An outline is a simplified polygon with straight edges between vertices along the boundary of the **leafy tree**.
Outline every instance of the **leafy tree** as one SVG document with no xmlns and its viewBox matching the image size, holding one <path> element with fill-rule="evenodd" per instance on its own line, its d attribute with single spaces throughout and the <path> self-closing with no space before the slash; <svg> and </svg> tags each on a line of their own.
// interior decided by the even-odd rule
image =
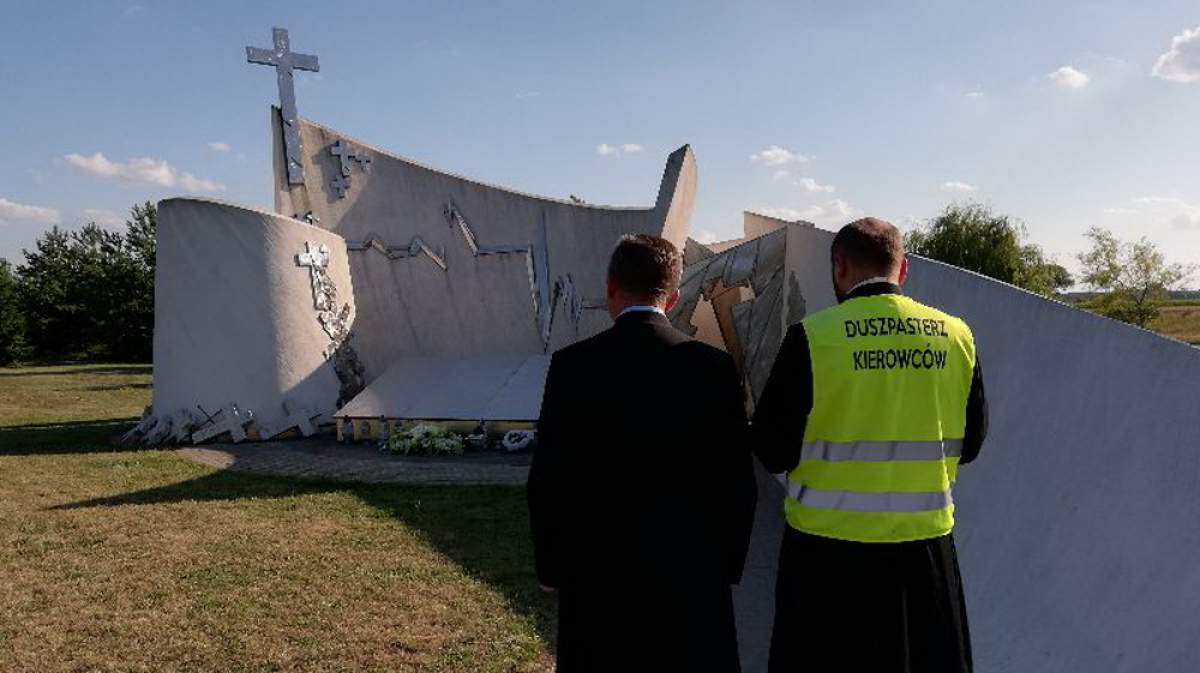
<svg viewBox="0 0 1200 673">
<path fill-rule="evenodd" d="M 1066 269 L 1047 260 L 1045 254 L 1039 246 L 1025 242 L 1026 232 L 1023 225 L 1009 216 L 996 214 L 988 207 L 977 203 L 951 204 L 938 217 L 907 235 L 906 246 L 909 252 L 967 269 L 1049 297 L 1074 283 Z"/>
<path fill-rule="evenodd" d="M 24 354 L 24 320 L 19 308 L 17 289 L 18 280 L 9 261 L 0 258 L 0 366 L 7 366 L 21 359 Z"/>
<path fill-rule="evenodd" d="M 151 360 L 154 317 L 154 286 L 156 239 L 156 208 L 153 203 L 148 202 L 131 208 L 131 219 L 126 222 L 127 229 L 121 242 L 121 254 L 116 257 L 110 271 L 109 286 L 111 292 L 109 304 L 114 315 L 120 316 L 120 320 L 111 322 L 102 338 L 108 345 L 108 358 L 121 361 L 144 362 Z"/>
<path fill-rule="evenodd" d="M 25 263 L 20 269 L 20 305 L 26 321 L 26 334 L 37 355 L 43 359 L 101 359 L 113 361 L 149 361 L 152 351 L 153 311 L 153 289 L 156 212 L 153 203 L 134 206 L 124 234 L 108 231 L 91 222 L 78 231 L 67 233 L 55 227 L 37 240 L 35 251 L 25 251 Z"/>
<path fill-rule="evenodd" d="M 24 251 L 25 262 L 18 270 L 21 280 L 19 287 L 20 305 L 25 319 L 27 339 L 36 355 L 42 358 L 62 357 L 75 348 L 77 333 L 76 317 L 83 309 L 71 300 L 73 277 L 70 235 L 55 226 L 36 241 L 34 251 Z"/>
<path fill-rule="evenodd" d="M 1158 316 L 1161 303 L 1168 298 L 1170 291 L 1186 280 L 1194 271 L 1194 267 L 1177 264 L 1167 264 L 1162 254 L 1154 244 L 1143 238 L 1136 242 L 1119 241 L 1112 232 L 1094 226 L 1086 234 L 1093 244 L 1089 251 L 1078 256 L 1083 268 L 1083 283 L 1100 293 L 1083 303 L 1084 307 L 1102 315 L 1143 327 L 1147 326 Z"/>
</svg>

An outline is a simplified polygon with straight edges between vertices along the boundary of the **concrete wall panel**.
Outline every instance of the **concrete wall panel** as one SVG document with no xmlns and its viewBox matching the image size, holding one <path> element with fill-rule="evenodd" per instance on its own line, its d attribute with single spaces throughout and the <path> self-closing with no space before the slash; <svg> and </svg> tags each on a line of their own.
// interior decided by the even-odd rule
<svg viewBox="0 0 1200 673">
<path fill-rule="evenodd" d="M 182 198 L 159 202 L 155 308 L 153 409 L 156 415 L 169 416 L 184 408 L 199 415 L 198 404 L 211 414 L 231 403 L 271 422 L 283 415 L 283 401 L 327 415 L 334 410 L 340 385 L 332 364 L 323 355 L 331 340 L 319 322 L 308 268 L 298 265 L 296 257 L 310 241 L 327 246 L 330 252 L 329 276 L 338 289 L 340 303 L 353 303 L 353 290 L 344 246 L 339 236 L 304 223 L 261 211 L 205 200 Z"/>
<path fill-rule="evenodd" d="M 355 282 L 361 340 L 358 347 L 369 381 L 401 358 L 428 355 L 463 355 L 483 353 L 540 353 L 548 350 L 542 312 L 553 313 L 553 306 L 535 309 L 534 294 L 553 300 L 555 284 L 569 274 L 578 293 L 587 304 L 603 306 L 606 259 L 621 233 L 650 233 L 672 237 L 682 246 L 696 186 L 696 163 L 687 146 L 669 156 L 655 206 L 640 208 L 602 207 L 525 194 L 440 171 L 389 154 L 304 120 L 300 125 L 305 149 L 306 185 L 288 186 L 282 171 L 280 142 L 276 142 L 276 197 L 281 212 L 304 214 L 311 210 L 322 226 L 353 242 L 375 237 L 390 247 L 407 247 L 416 236 L 444 256 L 446 269 L 440 269 L 423 255 L 393 261 L 376 251 L 350 252 L 350 266 Z M 569 338 L 551 333 L 549 343 L 559 345 L 589 336 L 610 324 L 602 310 L 586 310 L 578 325 L 558 314 L 552 331 L 567 330 Z M 346 197 L 340 199 L 332 184 L 342 168 L 329 149 L 339 141 L 370 157 L 369 170 L 352 161 Z M 475 255 L 458 227 L 448 222 L 445 209 L 452 202 L 473 233 L 481 249 L 499 246 L 528 248 L 529 254 Z M 536 273 L 532 288 L 530 282 L 531 265 Z"/>
</svg>

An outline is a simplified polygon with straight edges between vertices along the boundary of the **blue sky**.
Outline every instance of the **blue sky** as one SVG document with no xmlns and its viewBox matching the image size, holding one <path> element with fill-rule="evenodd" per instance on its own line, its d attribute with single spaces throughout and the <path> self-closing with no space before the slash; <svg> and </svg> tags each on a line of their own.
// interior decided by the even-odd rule
<svg viewBox="0 0 1200 673">
<path fill-rule="evenodd" d="M 614 205 L 652 204 L 667 153 L 692 143 L 701 169 L 693 236 L 719 239 L 739 235 L 742 209 L 755 209 L 836 226 L 867 212 L 909 227 L 955 200 L 976 199 L 1025 221 L 1032 239 L 1072 269 L 1088 226 L 1102 225 L 1129 239 L 1147 235 L 1174 260 L 1200 264 L 1200 31 L 1200 7 L 1193 2 L 625 2 L 237 2 L 136 2 L 6 2 L 0 53 L 0 127 L 7 130 L 0 162 L 0 256 L 14 260 L 52 222 L 73 229 L 91 218 L 117 228 L 132 203 L 192 192 L 259 206 L 271 205 L 268 106 L 277 100 L 273 71 L 245 63 L 244 46 L 269 46 L 272 25 L 290 28 L 293 50 L 320 56 L 320 74 L 297 73 L 300 114 L 388 150 L 453 171 L 527 191 Z"/>
</svg>

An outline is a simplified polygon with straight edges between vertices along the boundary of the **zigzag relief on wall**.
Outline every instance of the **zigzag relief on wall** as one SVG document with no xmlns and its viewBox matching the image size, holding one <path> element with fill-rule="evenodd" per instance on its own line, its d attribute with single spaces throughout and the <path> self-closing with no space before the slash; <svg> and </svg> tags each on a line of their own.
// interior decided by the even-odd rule
<svg viewBox="0 0 1200 673">
<path fill-rule="evenodd" d="M 501 255 L 521 255 L 525 257 L 531 300 L 544 350 L 548 349 L 551 339 L 555 309 L 561 301 L 565 306 L 565 312 L 577 329 L 584 310 L 605 308 L 604 302 L 586 300 L 579 291 L 571 274 L 562 274 L 551 283 L 547 224 L 543 212 L 538 226 L 535 243 L 483 246 L 471 225 L 453 201 L 448 201 L 443 212 L 448 224 L 457 231 L 474 258 Z M 347 241 L 347 250 L 362 251 L 374 250 L 394 261 L 426 256 L 445 271 L 449 271 L 444 249 L 435 249 L 419 236 L 415 236 L 407 246 L 390 246 L 379 234 L 371 233 L 362 241 Z"/>
<path fill-rule="evenodd" d="M 390 260 L 409 259 L 422 255 L 426 256 L 442 269 L 447 270 L 444 253 L 444 249 L 435 250 L 419 236 L 415 236 L 407 246 L 388 246 L 379 234 L 369 233 L 363 241 L 346 241 L 348 251 L 359 251 L 374 250 L 382 254 Z"/>
</svg>

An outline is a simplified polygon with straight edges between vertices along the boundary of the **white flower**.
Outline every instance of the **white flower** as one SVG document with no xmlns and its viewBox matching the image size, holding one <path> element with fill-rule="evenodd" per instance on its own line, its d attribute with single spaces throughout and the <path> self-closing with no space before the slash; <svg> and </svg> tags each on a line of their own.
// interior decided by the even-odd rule
<svg viewBox="0 0 1200 673">
<path fill-rule="evenodd" d="M 533 442 L 535 438 L 535 432 L 526 430 L 513 430 L 506 433 L 502 440 L 502 444 L 507 451 L 512 452 L 520 451 L 529 447 Z"/>
</svg>

